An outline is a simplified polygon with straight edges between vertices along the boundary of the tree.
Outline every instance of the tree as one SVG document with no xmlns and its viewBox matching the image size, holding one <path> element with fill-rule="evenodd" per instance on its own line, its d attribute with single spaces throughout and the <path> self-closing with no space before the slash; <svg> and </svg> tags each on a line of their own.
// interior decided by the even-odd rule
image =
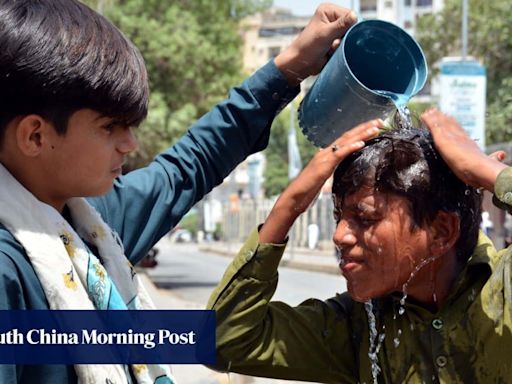
<svg viewBox="0 0 512 384">
<path fill-rule="evenodd" d="M 146 163 L 157 153 L 171 144 L 182 135 L 193 122 L 226 96 L 228 89 L 242 80 L 241 65 L 241 38 L 238 32 L 238 22 L 242 17 L 270 6 L 271 0 L 221 0 L 213 2 L 208 0 L 89 0 L 88 4 L 97 9 L 103 7 L 106 16 L 116 24 L 139 49 L 144 57 L 148 71 L 151 90 L 150 111 L 147 121 L 139 128 L 137 133 L 140 149 L 131 160 L 131 167 L 137 167 Z"/>
<path fill-rule="evenodd" d="M 486 140 L 489 144 L 501 141 L 510 141 L 512 130 L 512 14 L 509 0 L 469 0 L 468 14 L 468 54 L 481 60 L 487 69 L 487 91 L 488 113 L 486 119 L 487 136 Z M 438 74 L 437 64 L 442 57 L 458 55 L 461 50 L 461 0 L 446 0 L 443 10 L 437 13 L 425 15 L 418 20 L 417 37 L 420 44 L 425 52 L 432 74 Z"/>
<path fill-rule="evenodd" d="M 288 157 L 287 146 L 288 134 L 290 123 L 290 113 L 289 108 L 285 108 L 277 117 L 274 121 L 272 127 L 268 146 L 264 153 L 267 161 L 264 173 L 264 183 L 265 195 L 268 197 L 280 194 L 289 183 L 288 176 Z M 297 140 L 303 165 L 307 164 L 318 150 L 313 144 L 309 142 L 298 127 L 298 120 L 295 125 L 297 136 Z M 291 106 L 296 109 L 298 104 L 292 102 Z"/>
</svg>

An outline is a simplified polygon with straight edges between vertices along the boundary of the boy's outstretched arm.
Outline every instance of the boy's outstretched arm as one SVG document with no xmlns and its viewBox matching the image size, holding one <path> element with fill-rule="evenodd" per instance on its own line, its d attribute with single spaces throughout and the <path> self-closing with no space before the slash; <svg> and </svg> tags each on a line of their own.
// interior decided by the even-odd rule
<svg viewBox="0 0 512 384">
<path fill-rule="evenodd" d="M 495 193 L 495 186 L 497 177 L 507 166 L 500 161 L 504 159 L 504 152 L 499 152 L 488 156 L 482 151 L 474 140 L 470 138 L 464 130 L 453 117 L 448 116 L 437 109 L 431 109 L 423 113 L 421 117 L 432 134 L 435 146 L 447 164 L 456 175 L 467 184 L 477 188 L 483 188 L 492 193 Z"/>
<path fill-rule="evenodd" d="M 119 179 L 113 191 L 104 197 L 90 200 L 110 226 L 120 234 L 128 257 L 134 263 L 146 254 L 150 247 L 172 228 L 192 206 L 217 185 L 242 161 L 249 155 L 262 150 L 267 146 L 272 122 L 275 116 L 298 92 L 298 82 L 309 75 L 318 73 L 343 34 L 355 20 L 355 16 L 347 9 L 332 5 L 321 5 L 310 22 L 289 48 L 254 74 L 241 85 L 232 89 L 229 98 L 217 105 L 194 124 L 184 136 L 172 147 L 158 156 L 147 168 L 135 171 Z"/>
<path fill-rule="evenodd" d="M 338 165 L 350 154 L 364 147 L 364 142 L 376 135 L 384 123 L 380 120 L 372 120 L 362 124 L 345 133 L 331 145 L 318 152 L 299 175 L 286 189 L 280 196 L 259 232 L 260 242 L 276 244 L 283 243 L 292 225 L 298 216 L 306 210 L 318 194 L 327 179 L 331 176 Z"/>
</svg>

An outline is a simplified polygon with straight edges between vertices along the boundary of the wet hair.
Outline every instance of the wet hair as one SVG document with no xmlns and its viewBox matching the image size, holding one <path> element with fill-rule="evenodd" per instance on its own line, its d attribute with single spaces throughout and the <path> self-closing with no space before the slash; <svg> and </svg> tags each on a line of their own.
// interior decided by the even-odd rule
<svg viewBox="0 0 512 384">
<path fill-rule="evenodd" d="M 128 126 L 138 126 L 147 114 L 149 91 L 146 69 L 141 54 L 129 40 L 109 21 L 80 2 L 73 0 L 0 0 L 0 145 L 7 125 L 14 117 L 32 114 L 37 114 L 53 123 L 58 134 L 65 134 L 69 117 L 79 109 L 88 108 L 115 119 L 117 123 Z"/>
<path fill-rule="evenodd" d="M 467 185 L 455 176 L 434 147 L 432 136 L 428 130 L 421 128 L 395 129 L 385 133 L 369 141 L 363 149 L 351 155 L 340 164 L 334 173 L 333 192 L 337 200 L 342 201 L 344 197 L 353 193 L 364 186 L 369 186 L 379 193 L 391 193 L 404 197 L 409 203 L 412 216 L 413 226 L 421 227 L 432 223 L 439 211 L 443 211 L 457 214 L 460 219 L 460 234 L 455 246 L 458 260 L 463 261 L 468 259 L 476 246 L 481 218 L 481 207 L 482 197 L 480 191 Z"/>
</svg>

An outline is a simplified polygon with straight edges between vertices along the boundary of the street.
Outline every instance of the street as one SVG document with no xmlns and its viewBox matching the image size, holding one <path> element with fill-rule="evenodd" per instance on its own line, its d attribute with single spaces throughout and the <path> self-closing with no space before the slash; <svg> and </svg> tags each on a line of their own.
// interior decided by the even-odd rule
<svg viewBox="0 0 512 384">
<path fill-rule="evenodd" d="M 158 244 L 159 253 L 157 257 L 158 264 L 156 268 L 144 270 L 155 284 L 150 291 L 159 309 L 204 308 L 211 292 L 221 278 L 232 257 L 222 256 L 212 253 L 199 252 L 197 244 L 173 244 L 165 237 Z M 280 280 L 274 299 L 284 301 L 295 306 L 307 298 L 314 297 L 325 299 L 345 290 L 345 279 L 338 275 L 307 271 L 283 267 L 279 269 Z M 299 383 L 299 382 L 250 377 L 236 374 L 221 374 L 199 365 L 172 365 L 173 374 L 180 384 L 272 384 Z"/>
<path fill-rule="evenodd" d="M 211 292 L 221 278 L 232 257 L 221 256 L 211 253 L 205 253 L 198 250 L 197 244 L 172 244 L 164 238 L 157 246 L 160 252 L 157 257 L 158 266 L 147 271 L 155 285 L 161 289 L 171 289 L 172 293 L 181 299 L 201 306 L 205 305 Z M 306 299 L 313 297 L 321 299 L 326 299 L 332 296 L 337 292 L 343 292 L 347 288 L 343 276 L 281 267 L 279 271 L 279 282 L 274 299 L 286 302 L 292 305 L 296 305 Z"/>
</svg>

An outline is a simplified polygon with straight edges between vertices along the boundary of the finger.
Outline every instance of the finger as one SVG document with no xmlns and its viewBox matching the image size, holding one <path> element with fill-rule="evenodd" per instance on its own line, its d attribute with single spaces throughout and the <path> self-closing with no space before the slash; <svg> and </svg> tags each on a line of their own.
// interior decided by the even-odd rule
<svg viewBox="0 0 512 384">
<path fill-rule="evenodd" d="M 436 128 L 435 122 L 436 118 L 436 112 L 437 110 L 435 108 L 431 108 L 421 114 L 421 118 L 431 132 L 433 128 Z"/>
<path fill-rule="evenodd" d="M 335 39 L 331 45 L 331 47 L 328 52 L 327 55 L 329 57 L 333 55 L 336 50 L 340 46 L 341 42 L 341 39 Z"/>
<path fill-rule="evenodd" d="M 490 158 L 497 161 L 502 162 L 505 160 L 506 156 L 506 152 L 501 150 L 494 152 L 488 156 Z"/>
<path fill-rule="evenodd" d="M 465 131 L 455 118 L 444 113 L 435 108 L 429 110 L 422 114 L 421 118 L 425 123 L 427 127 L 431 132 L 434 137 L 443 135 L 447 136 L 448 132 L 451 137 L 455 137 L 464 138 L 469 137 Z"/>
<path fill-rule="evenodd" d="M 367 124 L 363 124 L 363 127 L 358 126 L 358 134 L 355 135 L 349 138 L 343 137 L 333 142 L 330 147 L 326 148 L 328 150 L 330 149 L 334 154 L 337 159 L 337 162 L 339 162 L 352 153 L 357 151 L 361 149 L 365 146 L 365 142 L 370 139 L 376 136 L 380 132 L 379 128 L 375 126 L 370 126 L 369 129 Z M 364 126 L 365 129 L 361 131 L 360 128 L 363 128 Z"/>
<path fill-rule="evenodd" d="M 348 143 L 341 145 L 334 143 L 331 147 L 332 152 L 337 159 L 337 164 L 343 160 L 351 154 L 361 149 L 365 146 L 365 142 L 362 140 L 358 140 L 356 141 L 352 141 Z"/>
<path fill-rule="evenodd" d="M 361 136 L 361 134 L 368 131 L 369 130 L 376 131 L 372 128 L 377 128 L 377 132 L 379 131 L 378 128 L 383 128 L 384 126 L 384 122 L 380 119 L 375 119 L 360 124 L 343 134 L 339 139 L 348 139 Z"/>
</svg>

